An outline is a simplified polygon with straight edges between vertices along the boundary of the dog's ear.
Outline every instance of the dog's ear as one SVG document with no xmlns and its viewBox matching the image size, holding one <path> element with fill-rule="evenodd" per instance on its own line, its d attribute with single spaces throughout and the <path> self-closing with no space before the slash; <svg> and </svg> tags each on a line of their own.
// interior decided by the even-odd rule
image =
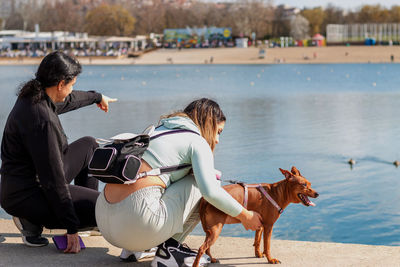
<svg viewBox="0 0 400 267">
<path fill-rule="evenodd" d="M 293 166 L 291 170 L 291 173 L 295 175 L 301 176 L 301 175 L 298 169 L 294 166 Z"/>
<path fill-rule="evenodd" d="M 286 179 L 290 179 L 292 177 L 292 173 L 289 172 L 289 171 L 281 169 L 280 167 L 279 169 L 285 177 Z"/>
</svg>

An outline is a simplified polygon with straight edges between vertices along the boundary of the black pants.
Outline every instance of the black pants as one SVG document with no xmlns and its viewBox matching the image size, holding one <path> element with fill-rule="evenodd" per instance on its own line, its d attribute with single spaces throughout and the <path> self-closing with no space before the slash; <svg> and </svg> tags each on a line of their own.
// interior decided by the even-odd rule
<svg viewBox="0 0 400 267">
<path fill-rule="evenodd" d="M 68 184 L 73 180 L 75 185 L 69 185 L 69 188 L 73 204 L 77 215 L 80 221 L 79 229 L 96 226 L 95 213 L 95 206 L 97 198 L 99 194 L 98 189 L 98 180 L 92 177 L 88 177 L 88 165 L 94 150 L 98 145 L 93 137 L 83 137 L 70 144 L 66 153 L 63 158 L 65 177 Z M 28 198 L 12 208 L 12 210 L 7 210 L 11 215 L 23 218 L 34 224 L 44 226 L 49 229 L 64 229 L 62 222 L 58 221 L 49 204 L 45 197 L 44 193 L 38 188 L 33 194 L 29 194 Z"/>
</svg>

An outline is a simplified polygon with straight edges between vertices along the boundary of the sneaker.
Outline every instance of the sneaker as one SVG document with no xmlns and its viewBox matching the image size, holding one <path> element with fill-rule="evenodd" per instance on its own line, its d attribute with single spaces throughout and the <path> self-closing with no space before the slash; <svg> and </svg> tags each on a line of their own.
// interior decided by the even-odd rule
<svg viewBox="0 0 400 267">
<path fill-rule="evenodd" d="M 22 235 L 22 239 L 24 243 L 28 246 L 34 247 L 38 247 L 45 246 L 49 244 L 49 241 L 45 238 L 41 236 L 42 231 L 42 227 L 34 224 L 25 219 L 16 217 L 13 217 L 13 219 L 14 223 Z"/>
<path fill-rule="evenodd" d="M 151 263 L 151 267 L 191 267 L 197 255 L 197 252 L 192 250 L 185 244 L 182 244 L 171 238 L 167 240 L 167 241 L 160 245 L 158 247 L 155 257 Z M 212 261 L 207 255 L 203 255 L 200 259 L 199 266 L 205 266 Z"/>
<path fill-rule="evenodd" d="M 22 236 L 22 239 L 24 243 L 28 246 L 35 247 L 40 247 L 48 245 L 49 243 L 48 239 L 40 235 L 38 236 Z"/>
<path fill-rule="evenodd" d="M 129 262 L 136 262 L 141 259 L 150 257 L 154 257 L 156 253 L 157 247 L 153 248 L 151 248 L 151 249 L 139 252 L 122 249 L 120 256 L 119 256 L 122 261 Z"/>
</svg>

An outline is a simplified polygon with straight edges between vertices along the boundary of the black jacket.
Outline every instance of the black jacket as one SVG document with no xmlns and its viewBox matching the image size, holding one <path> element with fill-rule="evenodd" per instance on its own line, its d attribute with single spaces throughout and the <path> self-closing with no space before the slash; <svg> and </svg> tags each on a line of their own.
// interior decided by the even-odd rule
<svg viewBox="0 0 400 267">
<path fill-rule="evenodd" d="M 7 120 L 4 130 L 1 148 L 1 180 L 0 203 L 4 209 L 11 209 L 15 205 L 40 188 L 44 193 L 50 207 L 70 234 L 76 233 L 79 221 L 74 209 L 68 186 L 66 183 L 63 166 L 63 155 L 68 148 L 67 138 L 57 115 L 101 101 L 101 94 L 94 92 L 73 91 L 62 103 L 55 104 L 46 94 L 42 100 L 35 104 L 28 98 L 18 98 Z"/>
</svg>

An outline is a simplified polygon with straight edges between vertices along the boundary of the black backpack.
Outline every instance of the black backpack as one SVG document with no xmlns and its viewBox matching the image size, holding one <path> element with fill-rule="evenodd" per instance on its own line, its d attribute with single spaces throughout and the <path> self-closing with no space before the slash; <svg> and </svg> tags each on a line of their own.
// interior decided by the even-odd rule
<svg viewBox="0 0 400 267">
<path fill-rule="evenodd" d="M 130 184 L 136 182 L 137 179 L 150 175 L 157 175 L 186 168 L 191 167 L 191 164 L 182 164 L 154 169 L 143 173 L 138 173 L 141 166 L 141 158 L 143 154 L 148 147 L 151 140 L 165 135 L 178 133 L 189 132 L 197 134 L 197 132 L 184 129 L 177 129 L 164 132 L 160 134 L 150 137 L 149 135 L 145 134 L 134 135 L 132 138 L 124 140 L 115 140 L 111 143 L 96 149 L 89 163 L 88 168 L 89 175 L 94 177 L 105 183 L 124 184 Z"/>
</svg>

